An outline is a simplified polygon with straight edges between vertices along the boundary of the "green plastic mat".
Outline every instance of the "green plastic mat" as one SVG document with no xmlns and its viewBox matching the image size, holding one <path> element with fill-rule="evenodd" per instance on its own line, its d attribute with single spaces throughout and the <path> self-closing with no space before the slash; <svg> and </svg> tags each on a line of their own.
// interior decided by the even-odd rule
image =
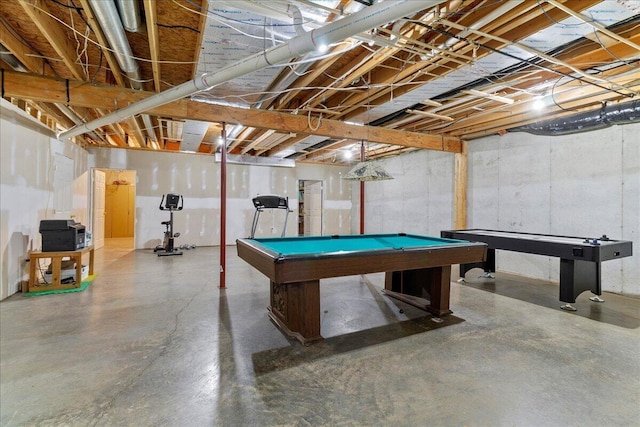
<svg viewBox="0 0 640 427">
<path fill-rule="evenodd" d="M 82 281 L 80 287 L 76 288 L 63 289 L 53 290 L 44 290 L 29 292 L 24 294 L 25 297 L 39 296 L 44 295 L 59 294 L 76 292 L 80 292 L 86 290 L 94 279 L 96 275 L 90 275 Z"/>
</svg>

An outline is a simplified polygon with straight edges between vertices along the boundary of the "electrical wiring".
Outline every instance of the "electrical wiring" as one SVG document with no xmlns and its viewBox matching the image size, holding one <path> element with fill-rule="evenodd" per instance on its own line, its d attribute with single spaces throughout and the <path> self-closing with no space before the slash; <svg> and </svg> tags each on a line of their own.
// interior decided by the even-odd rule
<svg viewBox="0 0 640 427">
<path fill-rule="evenodd" d="M 246 25 L 261 27 L 295 27 L 297 24 L 268 24 L 270 25 L 262 24 L 256 24 L 245 20 L 241 20 L 228 17 L 217 13 L 207 9 L 206 16 L 211 17 L 212 15 L 220 17 L 221 19 L 239 23 Z M 203 10 L 202 6 L 199 5 L 190 0 L 184 0 L 188 3 Z M 173 2 L 186 9 L 198 13 L 179 4 L 176 0 L 172 0 Z M 302 23 L 302 25 L 307 24 L 316 23 L 310 20 Z"/>
<path fill-rule="evenodd" d="M 95 83 L 95 80 L 99 72 L 101 71 L 103 63 L 104 57 L 103 51 L 101 47 L 99 50 L 100 57 L 99 55 L 99 60 L 97 68 L 90 80 L 93 83 Z"/>
<path fill-rule="evenodd" d="M 80 50 L 81 43 L 80 42 L 77 35 L 79 31 L 75 31 L 74 19 L 72 11 L 69 8 L 69 16 L 72 28 L 74 28 L 73 35 L 76 42 L 76 63 L 83 64 L 82 58 L 83 52 L 86 54 L 86 43 L 84 51 L 81 51 Z M 88 78 L 88 70 L 86 67 L 82 67 L 84 74 L 85 78 Z"/>
<path fill-rule="evenodd" d="M 250 34 L 226 22 L 222 19 L 223 18 L 236 22 L 248 25 L 246 22 L 227 18 L 219 14 L 214 13 L 208 10 L 204 13 L 191 9 L 181 4 L 176 0 L 172 0 L 173 3 L 182 8 L 193 13 L 209 18 L 218 23 L 222 25 L 226 26 L 239 33 L 250 38 L 258 39 L 263 41 L 263 36 Z M 284 43 L 288 39 L 284 37 L 280 43 Z M 257 25 L 260 27 L 266 27 L 263 25 Z M 201 8 L 199 5 L 194 5 L 196 6 Z M 221 18 L 217 18 L 217 16 L 221 16 Z M 193 4 L 192 2 L 189 3 Z"/>
<path fill-rule="evenodd" d="M 548 13 L 542 5 L 540 0 L 536 0 L 536 2 L 538 6 L 545 16 L 549 21 L 566 28 L 577 27 L 587 24 L 588 26 L 588 22 L 580 22 L 576 24 L 569 24 L 560 22 L 554 19 Z M 591 22 L 597 22 L 593 18 L 592 16 L 591 18 Z"/>
<path fill-rule="evenodd" d="M 277 91 L 264 91 L 248 93 L 244 93 L 240 95 L 235 94 L 231 95 L 215 95 L 208 92 L 199 92 L 195 98 L 204 98 L 220 100 L 237 99 L 245 101 L 245 98 L 250 98 L 258 96 L 264 96 L 269 97 L 271 94 L 274 98 L 282 94 L 296 91 L 315 90 L 320 90 L 326 88 L 322 86 L 305 86 L 307 87 L 290 88 Z M 349 87 L 347 88 L 334 88 L 331 90 L 338 91 L 347 92 L 351 91 L 355 92 L 359 92 L 366 88 L 361 87 L 357 88 Z M 410 85 L 418 85 L 423 83 L 421 82 L 418 83 L 409 82 L 405 83 L 397 83 L 393 86 L 398 87 Z M 375 89 L 389 87 L 389 84 L 373 84 L 368 87 Z"/>
<path fill-rule="evenodd" d="M 550 98 L 554 104 L 555 106 L 564 111 L 573 112 L 575 112 L 582 111 L 578 108 L 565 108 L 560 105 L 557 101 L 555 97 L 555 93 L 556 87 L 564 77 L 562 76 L 556 80 L 552 86 L 549 94 Z"/>
<path fill-rule="evenodd" d="M 307 115 L 307 121 L 309 129 L 310 129 L 313 131 L 314 131 L 318 130 L 321 125 L 322 118 L 322 114 L 319 114 L 317 122 L 317 124 L 315 127 L 312 123 L 311 116 L 311 112 L 309 111 Z"/>
<path fill-rule="evenodd" d="M 200 34 L 200 30 L 196 29 L 195 28 L 183 25 L 169 25 L 158 23 L 155 24 L 159 27 L 171 29 L 185 29 L 189 30 L 198 34 Z"/>
<path fill-rule="evenodd" d="M 463 16 L 467 14 L 476 12 L 483 9 L 488 8 L 497 4 L 503 4 L 503 1 L 513 1 L 511 0 L 495 0 L 491 2 L 477 6 L 468 11 L 459 11 L 464 3 L 464 1 L 460 2 L 457 6 L 456 10 L 444 12 L 446 16 L 451 16 L 458 15 Z"/>
<path fill-rule="evenodd" d="M 88 42 L 91 43 L 100 48 L 115 54 L 115 50 L 103 45 L 87 36 L 84 35 L 56 16 L 34 4 L 27 3 L 32 7 L 55 20 L 75 33 L 79 34 L 80 37 L 87 38 Z M 150 59 L 133 56 L 131 58 L 141 62 L 161 64 L 186 65 L 193 65 L 197 63 L 194 61 L 154 61 Z M 35 55 L 30 55 L 32 56 L 55 61 L 62 62 L 63 60 L 59 58 L 53 58 Z"/>
<path fill-rule="evenodd" d="M 604 51 L 605 51 L 613 58 L 630 66 L 630 62 L 627 61 L 621 58 L 620 58 L 611 52 L 600 39 L 597 29 L 594 28 L 593 33 L 594 33 L 594 37 L 597 39 L 598 43 Z"/>
<path fill-rule="evenodd" d="M 625 97 L 631 97 L 635 95 L 622 93 L 618 90 L 605 87 L 600 83 L 588 80 L 582 75 L 575 76 L 571 74 L 558 70 L 529 58 L 521 58 L 517 56 L 482 43 L 470 40 L 467 38 L 436 27 L 432 25 L 418 22 L 421 25 L 425 25 L 429 28 L 442 34 L 446 34 L 450 37 L 465 41 L 470 44 L 473 44 L 488 50 L 516 60 L 522 63 L 526 63 L 532 66 L 558 74 L 566 77 L 570 77 L 581 82 L 607 90 Z M 548 62 L 553 59 L 547 55 L 544 55 L 544 60 Z M 567 66 L 567 65 L 556 59 L 557 61 L 561 63 L 557 65 Z M 543 54 L 539 53 L 538 56 Z"/>
</svg>

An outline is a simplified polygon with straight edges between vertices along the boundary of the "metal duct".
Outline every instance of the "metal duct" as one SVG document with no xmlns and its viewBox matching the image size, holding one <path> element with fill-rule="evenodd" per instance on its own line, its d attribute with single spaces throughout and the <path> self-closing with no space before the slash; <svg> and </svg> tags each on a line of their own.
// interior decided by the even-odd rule
<svg viewBox="0 0 640 427">
<path fill-rule="evenodd" d="M 137 90 L 141 90 L 142 86 L 138 64 L 133 58 L 133 54 L 117 10 L 113 0 L 91 0 L 91 6 L 102 30 L 110 45 L 113 50 L 119 65 L 129 78 L 131 87 Z"/>
<path fill-rule="evenodd" d="M 139 32 L 142 26 L 142 22 L 138 6 L 138 0 L 115 0 L 120 16 L 124 29 L 130 32 Z"/>
<path fill-rule="evenodd" d="M 420 1 L 401 0 L 378 3 L 359 12 L 327 25 L 291 39 L 286 43 L 256 54 L 222 69 L 211 75 L 204 74 L 192 80 L 145 99 L 115 112 L 69 130 L 58 135 L 59 138 L 70 138 L 106 125 L 120 121 L 124 118 L 146 111 L 213 87 L 219 84 L 264 68 L 282 63 L 294 57 L 298 57 L 316 49 L 320 44 L 329 45 L 345 39 L 359 33 L 395 20 L 445 1 L 446 0 L 426 0 Z"/>
<path fill-rule="evenodd" d="M 114 52 L 119 65 L 126 74 L 133 89 L 142 90 L 143 88 L 138 64 L 134 57 L 124 29 L 135 32 L 140 29 L 141 21 L 136 0 L 117 0 L 117 10 L 112 0 L 92 0 L 91 5 L 97 20 Z M 146 131 L 149 137 L 154 143 L 158 142 L 150 117 L 144 114 L 141 117 Z M 119 9 L 120 15 L 117 14 Z"/>
<path fill-rule="evenodd" d="M 157 137 L 155 133 L 153 124 L 149 115 L 143 114 L 142 113 L 141 117 L 146 131 L 149 137 L 154 143 L 158 143 Z"/>
<path fill-rule="evenodd" d="M 186 120 L 183 126 L 182 136 L 182 140 L 180 144 L 180 151 L 197 151 L 208 129 L 210 124 L 209 122 L 205 122 L 193 120 Z"/>
<path fill-rule="evenodd" d="M 630 102 L 608 106 L 604 106 L 600 109 L 551 120 L 538 122 L 507 130 L 510 132 L 525 132 L 537 135 L 555 136 L 572 134 L 591 131 L 605 128 L 614 125 L 620 125 L 634 123 L 640 123 L 640 100 L 635 100 Z"/>
<path fill-rule="evenodd" d="M 21 72 L 29 72 L 19 59 L 14 56 L 1 42 L 0 44 L 0 59 L 9 65 L 13 70 Z"/>
</svg>

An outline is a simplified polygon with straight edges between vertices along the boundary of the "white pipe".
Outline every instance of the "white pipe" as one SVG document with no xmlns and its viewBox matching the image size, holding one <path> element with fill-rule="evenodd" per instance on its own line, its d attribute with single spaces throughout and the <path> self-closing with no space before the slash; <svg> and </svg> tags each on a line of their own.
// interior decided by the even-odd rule
<svg viewBox="0 0 640 427">
<path fill-rule="evenodd" d="M 70 138 L 109 124 L 121 121 L 126 118 L 174 101 L 204 90 L 210 89 L 217 85 L 233 79 L 267 67 L 282 63 L 293 57 L 297 57 L 317 49 L 320 44 L 329 45 L 343 40 L 356 34 L 398 19 L 442 2 L 445 0 L 426 0 L 420 1 L 401 0 L 378 3 L 361 11 L 317 29 L 291 39 L 285 44 L 274 47 L 261 53 L 256 54 L 215 72 L 211 75 L 204 74 L 194 79 L 126 107 L 80 126 L 75 127 L 59 134 L 59 139 Z"/>
<path fill-rule="evenodd" d="M 298 36 L 302 36 L 305 32 L 305 30 L 303 27 L 303 20 L 302 15 L 298 7 L 291 5 L 287 5 L 287 11 L 292 13 L 294 27 Z"/>
<path fill-rule="evenodd" d="M 55 106 L 68 118 L 77 125 L 81 125 L 83 122 L 72 110 L 65 105 L 61 103 L 54 103 Z M 89 135 L 94 139 L 99 141 L 106 142 L 105 139 L 94 132 L 90 132 Z"/>
</svg>

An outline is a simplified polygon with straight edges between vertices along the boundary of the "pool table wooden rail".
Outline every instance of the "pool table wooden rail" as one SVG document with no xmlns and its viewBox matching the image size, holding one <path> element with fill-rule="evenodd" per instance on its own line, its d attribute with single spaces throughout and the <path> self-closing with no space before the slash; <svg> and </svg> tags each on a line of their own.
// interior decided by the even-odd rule
<svg viewBox="0 0 640 427">
<path fill-rule="evenodd" d="M 365 253 L 357 251 L 347 252 L 338 252 L 316 256 L 282 256 L 270 250 L 265 250 L 248 239 L 238 239 L 237 244 L 238 255 L 274 282 L 282 284 L 310 280 L 383 272 L 411 270 L 438 267 L 451 264 L 450 259 L 455 256 L 456 263 L 470 263 L 485 258 L 486 245 L 482 243 L 467 243 L 462 245 L 448 244 L 444 252 L 442 246 L 431 246 L 427 248 L 412 248 L 381 250 L 370 251 Z M 281 268 L 286 261 L 287 268 Z"/>
</svg>

